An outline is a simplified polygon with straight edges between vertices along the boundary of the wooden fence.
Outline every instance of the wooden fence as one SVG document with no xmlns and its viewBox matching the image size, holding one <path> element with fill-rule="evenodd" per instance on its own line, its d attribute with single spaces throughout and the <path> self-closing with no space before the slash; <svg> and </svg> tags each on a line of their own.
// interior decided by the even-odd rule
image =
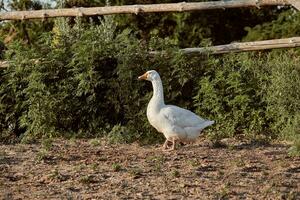
<svg viewBox="0 0 300 200">
<path fill-rule="evenodd" d="M 37 19 L 41 19 L 55 17 L 67 17 L 103 15 L 133 13 L 131 14 L 162 12 L 175 12 L 194 11 L 218 9 L 222 9 L 244 7 L 255 7 L 259 8 L 262 6 L 293 6 L 300 11 L 300 0 L 232 0 L 230 1 L 198 2 L 194 3 L 187 3 L 183 2 L 179 3 L 159 4 L 137 5 L 113 6 L 100 7 L 82 8 L 54 9 L 30 11 L 15 11 L 0 13 L 0 20 L 14 20 Z M 235 43 L 224 45 L 215 46 L 200 48 L 191 48 L 181 49 L 181 51 L 186 54 L 199 54 L 203 53 L 220 54 L 234 52 L 240 52 L 261 50 L 281 48 L 292 48 L 300 46 L 300 37 L 295 37 L 291 38 L 260 41 L 240 43 Z M 10 64 L 6 61 L 0 61 L 0 68 L 5 68 Z M 151 54 L 155 54 L 160 52 L 152 51 Z"/>
<path fill-rule="evenodd" d="M 289 48 L 300 47 L 300 37 L 294 37 L 292 38 L 279 39 L 260 41 L 250 42 L 238 43 L 234 43 L 225 45 L 221 45 L 208 47 L 195 48 L 191 48 L 179 49 L 185 54 L 201 54 L 205 53 L 216 54 L 220 54 L 236 52 L 256 51 L 259 50 L 277 49 L 280 48 Z M 6 68 L 10 64 L 6 61 L 0 61 L 0 68 Z M 156 54 L 161 53 L 157 51 L 153 51 L 148 53 L 152 54 Z"/>
<path fill-rule="evenodd" d="M 201 54 L 205 53 L 216 54 L 221 54 L 235 52 L 245 52 L 250 51 L 265 50 L 272 49 L 285 48 L 289 48 L 300 47 L 300 37 L 294 37 L 290 38 L 280 39 L 269 40 L 250 42 L 238 43 L 234 43 L 223 45 L 214 46 L 208 47 L 195 48 L 191 48 L 179 49 L 185 54 Z M 154 54 L 160 53 L 156 51 L 154 51 L 149 53 Z"/>
<path fill-rule="evenodd" d="M 16 11 L 6 12 L 0 13 L 0 20 L 13 20 L 36 19 L 41 19 L 57 17 L 74 17 L 102 15 L 119 14 L 136 14 L 143 13 L 166 12 L 175 12 L 196 11 L 218 9 L 222 9 L 244 7 L 254 7 L 259 8 L 263 6 L 281 6 L 290 5 L 296 8 L 300 9 L 300 0 L 232 0 L 230 1 L 223 1 L 201 2 L 186 3 L 186 2 L 177 3 L 159 4 L 137 5 L 111 6 L 101 7 L 79 8 L 52 9 L 41 10 L 25 11 Z"/>
</svg>

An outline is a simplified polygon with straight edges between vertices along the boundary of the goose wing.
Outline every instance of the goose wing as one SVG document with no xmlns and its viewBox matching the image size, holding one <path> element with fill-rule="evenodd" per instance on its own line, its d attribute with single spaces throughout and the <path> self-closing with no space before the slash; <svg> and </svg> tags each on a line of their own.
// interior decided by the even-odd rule
<svg viewBox="0 0 300 200">
<path fill-rule="evenodd" d="M 182 128 L 189 127 L 201 127 L 203 123 L 204 123 L 208 120 L 203 119 L 192 112 L 188 110 L 176 106 L 170 105 L 168 105 L 164 107 L 161 111 L 165 118 L 172 124 L 178 126 Z"/>
</svg>

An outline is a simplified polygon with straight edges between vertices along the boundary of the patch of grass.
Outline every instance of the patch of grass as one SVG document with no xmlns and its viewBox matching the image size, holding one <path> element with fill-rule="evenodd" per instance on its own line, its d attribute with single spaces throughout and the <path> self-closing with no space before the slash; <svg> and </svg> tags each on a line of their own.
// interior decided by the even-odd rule
<svg viewBox="0 0 300 200">
<path fill-rule="evenodd" d="M 300 193 L 295 191 L 290 191 L 287 195 L 286 193 L 284 197 L 283 198 L 283 199 L 292 200 L 296 200 L 298 196 Z"/>
<path fill-rule="evenodd" d="M 282 183 L 282 180 L 280 178 L 276 177 L 269 181 L 270 184 L 273 189 L 276 188 L 280 187 Z"/>
<path fill-rule="evenodd" d="M 176 178 L 180 177 L 180 174 L 178 170 L 173 170 L 171 173 L 174 178 Z"/>
<path fill-rule="evenodd" d="M 266 170 L 262 171 L 262 175 L 264 176 L 268 176 L 269 175 L 268 171 L 264 171 Z"/>
<path fill-rule="evenodd" d="M 121 165 L 117 163 L 113 163 L 112 166 L 113 171 L 116 172 L 120 171 L 121 169 Z"/>
<path fill-rule="evenodd" d="M 218 199 L 226 200 L 224 199 L 229 199 L 229 192 L 230 194 L 229 186 L 230 185 L 226 184 L 220 189 L 221 190 L 217 193 Z"/>
<path fill-rule="evenodd" d="M 163 164 L 165 162 L 165 158 L 162 156 L 152 156 L 154 157 L 149 157 L 148 156 L 147 161 L 152 163 L 154 168 L 153 171 L 158 172 L 160 172 Z"/>
<path fill-rule="evenodd" d="M 0 144 L 14 144 L 18 142 L 19 142 L 19 138 L 14 134 L 9 131 L 3 131 L 2 129 L 0 136 Z"/>
<path fill-rule="evenodd" d="M 288 154 L 291 156 L 296 157 L 296 156 L 300 156 L 300 137 L 296 139 L 295 139 L 293 143 L 293 146 L 289 148 Z"/>
<path fill-rule="evenodd" d="M 92 139 L 91 138 L 90 143 L 92 146 L 97 146 L 101 145 L 101 141 L 100 140 L 95 138 L 96 139 Z"/>
<path fill-rule="evenodd" d="M 53 139 L 51 138 L 45 138 L 44 140 L 43 138 L 41 145 L 42 143 L 42 148 L 46 150 L 47 151 L 48 151 L 52 148 L 53 144 Z"/>
<path fill-rule="evenodd" d="M 128 170 L 128 171 L 130 175 L 134 178 L 139 178 L 142 174 L 143 170 L 141 168 L 137 167 L 134 167 Z"/>
<path fill-rule="evenodd" d="M 37 142 L 37 138 L 34 137 L 30 135 L 25 135 L 27 136 L 22 137 L 20 141 L 22 144 L 33 144 Z"/>
<path fill-rule="evenodd" d="M 86 165 L 84 164 L 80 164 L 75 166 L 74 167 L 75 171 L 80 171 L 86 168 Z"/>
<path fill-rule="evenodd" d="M 38 153 L 36 154 L 36 158 L 35 158 L 37 162 L 43 161 L 47 159 L 49 156 L 49 152 L 48 152 L 51 148 L 53 144 L 53 139 L 49 138 L 47 138 L 42 140 L 42 147 Z"/>
<path fill-rule="evenodd" d="M 104 161 L 104 162 L 108 160 L 108 158 L 103 156 L 102 156 L 97 159 L 100 161 Z"/>
<path fill-rule="evenodd" d="M 133 130 L 127 129 L 129 128 L 124 126 L 117 124 L 119 125 L 115 125 L 108 134 L 107 138 L 108 138 L 109 143 L 113 144 L 124 143 L 129 143 L 134 141 L 136 136 L 135 132 Z"/>
<path fill-rule="evenodd" d="M 79 182 L 85 184 L 89 184 L 95 182 L 94 177 L 91 175 L 84 175 L 86 176 L 82 176 L 79 180 Z"/>
<path fill-rule="evenodd" d="M 189 164 L 193 167 L 195 167 L 199 166 L 199 162 L 196 160 L 189 160 L 188 163 Z"/>
<path fill-rule="evenodd" d="M 51 175 L 50 173 L 48 177 L 52 179 L 55 178 L 53 179 L 58 179 L 58 178 L 60 174 L 58 170 L 56 169 L 54 169 L 51 173 Z"/>
<path fill-rule="evenodd" d="M 244 167 L 246 164 L 242 158 L 237 158 L 239 159 L 234 160 L 235 166 L 240 167 Z"/>
<path fill-rule="evenodd" d="M 38 162 L 46 160 L 48 156 L 48 151 L 47 151 L 43 149 L 37 153 L 36 157 L 36 161 L 38 161 Z"/>
<path fill-rule="evenodd" d="M 120 188 L 124 189 L 122 190 L 129 188 L 131 188 L 128 183 L 127 181 L 122 181 L 120 184 Z"/>
<path fill-rule="evenodd" d="M 98 167 L 98 164 L 96 163 L 95 163 L 91 164 L 91 166 L 92 170 L 96 171 Z"/>
<path fill-rule="evenodd" d="M 273 191 L 273 187 L 271 186 L 268 187 L 268 188 L 263 191 L 264 196 L 266 197 Z"/>
<path fill-rule="evenodd" d="M 69 138 L 69 141 L 71 145 L 76 145 L 77 143 L 77 141 L 75 140 L 77 140 L 75 136 L 73 136 Z"/>
<path fill-rule="evenodd" d="M 25 152 L 26 150 L 25 146 L 24 146 L 21 144 L 17 144 L 15 149 L 16 149 L 17 152 Z"/>
<path fill-rule="evenodd" d="M 223 177 L 225 173 L 223 172 L 225 171 L 220 171 L 222 170 L 218 171 L 217 170 L 217 174 L 219 178 Z"/>
<path fill-rule="evenodd" d="M 4 159 L 7 155 L 8 156 L 7 152 L 5 151 L 0 151 L 0 159 Z"/>
<path fill-rule="evenodd" d="M 62 175 L 58 170 L 59 169 L 55 169 L 49 174 L 48 178 L 52 179 L 50 180 L 55 180 L 64 181 L 68 179 L 67 176 Z"/>
</svg>

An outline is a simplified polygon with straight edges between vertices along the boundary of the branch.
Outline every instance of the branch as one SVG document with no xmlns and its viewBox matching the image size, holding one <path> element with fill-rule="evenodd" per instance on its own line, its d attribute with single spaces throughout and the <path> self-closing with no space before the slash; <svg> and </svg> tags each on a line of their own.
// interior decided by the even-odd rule
<svg viewBox="0 0 300 200">
<path fill-rule="evenodd" d="M 291 5 L 291 0 L 233 0 L 229 1 L 219 1 L 205 2 L 187 3 L 183 2 L 179 3 L 155 4 L 141 5 L 135 5 L 113 6 L 100 7 L 80 8 L 51 9 L 42 10 L 26 11 L 16 11 L 0 13 L 0 20 L 13 20 L 36 19 L 40 19 L 58 17 L 75 17 L 100 15 L 121 14 L 129 13 L 132 14 L 146 13 L 161 12 L 173 12 L 196 11 L 204 10 L 221 9 L 233 8 L 244 7 L 255 7 L 259 8 L 262 6 Z"/>
<path fill-rule="evenodd" d="M 295 8 L 299 11 L 300 11 L 300 1 L 298 0 L 289 0 L 289 3 Z"/>
<path fill-rule="evenodd" d="M 294 38 L 279 39 L 260 41 L 253 42 L 235 43 L 224 45 L 215 46 L 198 48 L 187 48 L 179 50 L 181 51 L 185 54 L 201 54 L 205 53 L 218 54 L 230 53 L 235 52 L 245 52 L 250 51 L 265 50 L 269 49 L 288 48 L 292 48 L 299 47 L 300 45 L 300 37 L 292 37 Z M 161 52 L 156 51 L 152 51 L 151 54 L 157 54 Z"/>
</svg>

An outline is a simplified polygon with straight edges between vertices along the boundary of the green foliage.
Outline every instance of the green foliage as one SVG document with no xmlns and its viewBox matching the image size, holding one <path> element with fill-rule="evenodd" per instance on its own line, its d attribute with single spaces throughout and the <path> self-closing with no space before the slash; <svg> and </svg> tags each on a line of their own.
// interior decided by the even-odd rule
<svg viewBox="0 0 300 200">
<path fill-rule="evenodd" d="M 18 67 L 12 68 L 3 69 L 1 72 L 0 93 L 1 94 L 0 101 L 0 111 L 1 115 L 0 120 L 1 120 L 0 127 L 2 137 L 5 135 L 14 135 L 18 136 L 24 132 L 24 129 L 20 125 L 20 118 L 22 113 L 26 111 L 28 107 L 25 101 L 25 89 L 28 83 L 26 79 L 29 73 L 28 69 L 26 67 L 29 60 L 25 54 L 30 54 L 33 52 L 25 48 L 21 45 L 14 45 L 10 47 L 20 50 L 18 51 L 20 56 L 17 56 L 15 61 L 19 63 Z M 13 51 L 7 50 L 6 55 L 9 60 L 15 52 Z"/>
<path fill-rule="evenodd" d="M 53 139 L 51 138 L 45 138 L 47 139 L 43 139 L 42 142 L 42 148 L 47 151 L 48 151 L 52 148 L 53 144 Z"/>
<path fill-rule="evenodd" d="M 37 10 L 42 9 L 42 6 L 40 2 L 33 0 L 13 0 L 9 3 L 9 7 L 13 10 L 27 10 L 32 9 Z"/>
<path fill-rule="evenodd" d="M 273 121 L 273 130 L 281 130 L 283 135 L 287 137 L 295 135 L 297 133 L 299 136 L 300 112 L 299 114 L 300 106 L 300 78 L 299 57 L 298 53 L 293 54 L 293 51 L 289 51 L 291 52 L 288 56 L 283 54 L 275 53 L 273 58 L 268 60 L 271 67 L 269 76 L 270 82 L 265 98 L 268 103 L 267 109 L 267 113 L 269 117 L 277 118 Z"/>
<path fill-rule="evenodd" d="M 199 46 L 203 46 L 203 40 L 207 40 L 213 44 L 224 44 L 239 40 L 248 34 L 244 27 L 253 27 L 260 24 L 274 20 L 283 9 L 280 10 L 275 7 L 262 7 L 261 9 L 241 8 L 218 10 L 212 10 L 197 12 L 171 13 L 140 13 L 136 15 L 120 14 L 116 16 L 116 23 L 119 29 L 123 30 L 129 28 L 133 31 L 136 37 L 144 41 L 149 42 L 154 35 L 160 38 L 169 38 L 181 48 Z M 117 5 L 154 4 L 161 3 L 178 3 L 183 1 L 159 0 L 161 1 L 147 0 L 79 0 L 64 0 L 61 7 L 79 7 L 102 6 L 106 5 L 108 3 L 113 6 Z M 98 23 L 100 21 L 95 17 L 91 17 L 94 22 Z M 199 0 L 189 0 L 188 2 L 199 2 Z M 209 0 L 200 0 L 201 3 Z M 84 18 L 86 22 L 90 21 Z"/>
<path fill-rule="evenodd" d="M 110 143 L 129 143 L 134 141 L 137 140 L 138 136 L 138 133 L 133 129 L 131 130 L 127 127 L 119 125 L 115 125 L 108 134 L 108 139 Z"/>
<path fill-rule="evenodd" d="M 93 146 L 97 146 L 101 145 L 101 140 L 100 140 L 96 138 L 95 139 L 91 139 L 90 142 L 91 145 Z"/>
<path fill-rule="evenodd" d="M 294 138 L 293 139 L 293 145 L 294 146 L 290 147 L 289 151 L 289 155 L 294 156 L 300 156 L 300 138 L 299 134 Z"/>
<path fill-rule="evenodd" d="M 81 132 L 87 135 L 93 135 L 100 131 L 101 127 L 118 122 L 122 119 L 126 109 L 123 105 L 131 101 L 130 97 L 126 99 L 120 97 L 126 96 L 124 93 L 128 94 L 130 89 L 134 87 L 132 72 L 125 75 L 122 73 L 124 65 L 132 65 L 132 69 L 137 66 L 137 62 L 127 59 L 134 57 L 139 60 L 139 56 L 134 56 L 139 50 L 138 41 L 133 38 L 130 41 L 130 31 L 125 31 L 118 34 L 115 31 L 116 28 L 109 19 L 98 26 L 91 26 L 86 29 L 81 25 L 80 21 L 72 28 L 68 26 L 67 22 L 61 22 L 57 24 L 59 32 L 45 41 L 48 45 L 39 48 L 41 62 L 37 65 L 40 67 L 33 67 L 29 79 L 31 80 L 26 90 L 28 98 L 26 102 L 30 104 L 28 113 L 22 116 L 22 121 L 24 125 L 28 127 L 27 134 L 46 134 L 53 135 L 66 132 Z"/>
<path fill-rule="evenodd" d="M 112 166 L 113 171 L 116 172 L 120 171 L 122 167 L 121 166 L 121 165 L 117 163 L 113 163 Z"/>
<path fill-rule="evenodd" d="M 0 38 L 7 44 L 11 43 L 15 41 L 21 41 L 25 44 L 32 45 L 38 40 L 39 36 L 45 32 L 51 31 L 53 26 L 53 21 L 49 19 L 45 20 L 19 20 L 9 21 L 1 23 L 0 28 Z M 47 4 L 39 1 L 33 0 L 13 0 L 8 2 L 7 8 L 0 7 L 0 9 L 17 11 L 26 10 L 38 10 L 51 7 Z"/>
<path fill-rule="evenodd" d="M 179 178 L 180 176 L 180 172 L 175 169 L 175 171 L 174 169 L 171 173 L 174 178 Z"/>
<path fill-rule="evenodd" d="M 10 67 L 3 72 L 4 80 L 1 84 L 1 111 L 4 117 L 1 123 L 3 130 L 7 130 L 10 124 L 23 129 L 18 134 L 24 136 L 23 141 L 44 137 L 52 137 L 69 133 L 84 136 L 91 136 L 108 134 L 112 141 L 130 142 L 137 139 L 148 142 L 156 141 L 161 135 L 153 135 L 153 130 L 148 123 L 145 114 L 145 108 L 150 96 L 151 84 L 137 81 L 138 76 L 151 68 L 158 69 L 169 78 L 165 80 L 167 99 L 184 102 L 180 90 L 174 89 L 191 83 L 190 77 L 198 71 L 193 66 L 189 72 L 183 69 L 197 63 L 185 63 L 186 58 L 179 54 L 172 53 L 171 42 L 167 40 L 154 39 L 150 45 L 159 46 L 159 50 L 168 50 L 173 57 L 168 60 L 162 59 L 163 55 L 152 56 L 146 53 L 147 47 L 134 38 L 130 30 L 118 31 L 112 18 L 107 18 L 99 25 L 92 24 L 87 26 L 78 19 L 74 26 L 70 26 L 67 21 L 61 19 L 56 22 L 53 34 L 44 34 L 35 46 L 29 47 L 19 44 L 11 45 L 6 57 L 10 60 Z M 186 102 L 184 106 L 191 105 L 191 102 Z"/>
<path fill-rule="evenodd" d="M 81 177 L 80 176 L 79 182 L 83 184 L 90 184 L 96 181 L 94 179 L 96 178 L 92 175 L 86 175 Z"/>
<path fill-rule="evenodd" d="M 237 133 L 244 133 L 249 132 L 253 134 L 254 132 L 259 133 L 265 130 L 264 102 L 262 101 L 262 97 L 260 85 L 258 84 L 261 80 L 263 73 L 258 72 L 263 64 L 262 60 L 253 59 L 256 55 L 244 54 L 240 54 L 236 55 L 231 55 L 213 59 L 208 63 L 207 70 L 204 77 L 199 80 L 199 87 L 197 95 L 194 98 L 197 108 L 197 112 L 204 116 L 210 113 L 207 117 L 216 120 L 215 130 L 210 135 L 213 140 L 219 140 L 217 138 L 230 137 Z"/>
<path fill-rule="evenodd" d="M 300 80 L 300 69 L 298 66 L 299 54 L 292 50 L 287 53 L 282 51 L 274 51 L 268 54 L 248 53 L 244 53 L 236 55 L 229 55 L 212 59 L 207 66 L 207 71 L 204 76 L 199 82 L 199 87 L 197 95 L 193 98 L 197 108 L 197 113 L 210 118 L 216 120 L 215 128 L 209 134 L 212 140 L 218 140 L 224 137 L 232 137 L 238 133 L 242 133 L 252 139 L 257 140 L 279 137 L 292 138 L 299 134 L 299 126 Z"/>
<path fill-rule="evenodd" d="M 48 156 L 48 151 L 44 149 L 40 150 L 38 153 L 37 151 L 36 158 L 35 159 L 37 163 L 40 162 L 47 160 Z"/>
<path fill-rule="evenodd" d="M 300 13 L 294 10 L 288 10 L 286 11 L 281 13 L 275 20 L 261 24 L 258 25 L 253 28 L 247 27 L 245 29 L 248 33 L 244 40 L 247 41 L 263 40 L 281 38 L 292 37 L 299 36 L 300 32 Z"/>
</svg>

